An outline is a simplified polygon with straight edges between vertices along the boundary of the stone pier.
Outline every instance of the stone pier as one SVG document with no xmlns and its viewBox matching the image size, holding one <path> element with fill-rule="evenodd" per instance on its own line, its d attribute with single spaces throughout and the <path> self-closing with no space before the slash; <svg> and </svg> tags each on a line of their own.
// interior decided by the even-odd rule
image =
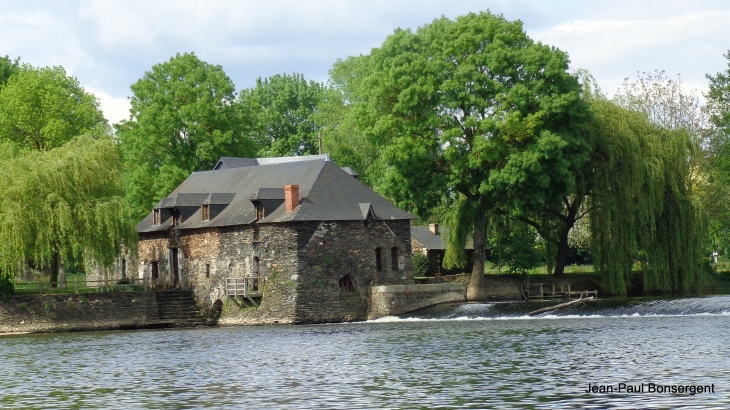
<svg viewBox="0 0 730 410">
<path fill-rule="evenodd" d="M 386 316 L 392 316 L 404 314 L 415 310 L 439 304 L 465 301 L 463 286 L 459 284 L 438 284 L 394 285 L 388 286 L 373 286 L 368 288 L 368 321 Z"/>
</svg>

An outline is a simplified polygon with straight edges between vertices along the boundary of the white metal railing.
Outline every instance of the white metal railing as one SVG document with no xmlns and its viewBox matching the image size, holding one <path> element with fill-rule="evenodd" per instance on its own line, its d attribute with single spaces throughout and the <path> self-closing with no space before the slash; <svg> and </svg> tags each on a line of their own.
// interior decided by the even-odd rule
<svg viewBox="0 0 730 410">
<path fill-rule="evenodd" d="M 246 277 L 242 278 L 226 278 L 226 290 L 227 296 L 234 297 L 240 297 L 259 296 L 261 295 L 260 288 L 260 278 L 256 277 Z"/>
</svg>

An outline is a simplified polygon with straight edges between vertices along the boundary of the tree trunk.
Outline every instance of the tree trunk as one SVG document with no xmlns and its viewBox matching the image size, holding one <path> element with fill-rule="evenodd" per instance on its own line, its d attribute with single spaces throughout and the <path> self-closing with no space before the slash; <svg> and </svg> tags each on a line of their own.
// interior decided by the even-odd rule
<svg viewBox="0 0 730 410">
<path fill-rule="evenodd" d="M 60 257 L 58 253 L 59 252 L 55 252 L 51 258 L 50 269 L 50 274 L 49 287 L 54 288 L 58 286 L 59 269 L 60 261 Z"/>
<path fill-rule="evenodd" d="M 485 224 L 485 211 L 484 200 L 480 198 L 480 205 L 474 220 L 474 239 L 473 268 L 471 278 L 467 288 L 467 301 L 479 301 L 486 300 L 486 295 L 484 282 L 485 266 L 485 233 L 486 229 Z"/>
<path fill-rule="evenodd" d="M 59 283 L 60 287 L 65 288 L 67 287 L 67 281 L 65 265 L 62 260 L 59 256 Z"/>
<path fill-rule="evenodd" d="M 572 204 L 566 199 L 567 209 L 567 214 L 563 220 L 563 224 L 558 235 L 557 252 L 556 256 L 554 276 L 559 277 L 564 276 L 564 271 L 569 247 L 568 236 L 570 231 L 575 224 L 582 201 L 582 196 L 576 196 Z"/>
<path fill-rule="evenodd" d="M 564 272 L 567 256 L 569 249 L 568 238 L 568 234 L 570 229 L 565 226 L 560 230 L 559 234 L 557 246 L 557 252 L 555 261 L 555 265 L 554 276 L 559 277 L 564 276 Z"/>
</svg>

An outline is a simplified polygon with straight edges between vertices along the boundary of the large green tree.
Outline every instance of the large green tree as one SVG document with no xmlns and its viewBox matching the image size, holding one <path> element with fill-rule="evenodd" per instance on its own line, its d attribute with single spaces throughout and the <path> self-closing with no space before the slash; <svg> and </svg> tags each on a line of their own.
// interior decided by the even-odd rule
<svg viewBox="0 0 730 410">
<path fill-rule="evenodd" d="M 8 71 L 17 71 L 7 79 L 6 83 L 0 90 L 0 140 L 10 142 L 26 149 L 44 150 L 59 147 L 74 137 L 86 133 L 98 136 L 107 132 L 108 125 L 99 107 L 99 103 L 94 95 L 86 92 L 75 77 L 68 76 L 62 67 L 35 68 L 27 65 L 15 70 L 11 64 Z"/>
<path fill-rule="evenodd" d="M 4 174 L 0 181 L 0 251 L 0 277 L 11 277 L 22 272 L 28 260 L 34 260 L 38 266 L 51 266 L 51 283 L 57 282 L 60 261 L 82 263 L 91 259 L 104 266 L 110 266 L 123 246 L 134 248 L 136 243 L 136 232 L 125 202 L 121 158 L 118 147 L 109 137 L 80 136 L 71 140 L 60 147 L 42 151 L 34 150 L 14 151 L 10 149 L 0 150 L 0 161 Z"/>
<path fill-rule="evenodd" d="M 560 50 L 535 42 L 526 35 L 520 22 L 509 22 L 502 17 L 485 12 L 460 17 L 455 20 L 441 18 L 414 31 L 398 30 L 369 54 L 339 62 L 333 71 L 348 71 L 349 75 L 337 75 L 345 95 L 355 97 L 346 100 L 366 138 L 383 151 L 383 190 L 401 205 L 425 216 L 433 207 L 446 202 L 456 211 L 446 261 L 461 262 L 460 254 L 467 234 L 472 232 L 474 244 L 474 267 L 467 293 L 468 300 L 484 299 L 484 256 L 487 214 L 501 207 L 516 215 L 527 213 L 548 203 L 560 203 L 564 195 L 574 188 L 573 170 L 588 160 L 589 147 L 584 143 L 580 130 L 588 117 L 586 105 L 580 98 L 580 84 L 567 72 L 568 56 Z"/>
<path fill-rule="evenodd" d="M 326 86 L 312 81 L 307 82 L 301 74 L 288 75 L 284 74 L 257 80 L 255 88 L 240 91 L 237 103 L 243 117 L 251 117 L 251 130 L 249 134 L 256 143 L 259 156 L 285 156 L 318 154 L 318 137 L 319 127 L 314 119 L 315 113 L 325 96 Z"/>
<path fill-rule="evenodd" d="M 631 285 L 632 268 L 637 261 L 642 265 L 644 291 L 685 291 L 700 288 L 703 280 L 701 262 L 706 240 L 706 222 L 700 201 L 692 192 L 693 179 L 689 159 L 695 147 L 695 142 L 686 128 L 672 129 L 652 123 L 646 113 L 629 110 L 605 99 L 592 99 L 591 104 L 595 116 L 590 129 L 593 139 L 593 163 L 592 189 L 588 198 L 594 267 L 603 277 L 602 288 L 609 293 L 625 294 Z"/>
<path fill-rule="evenodd" d="M 709 82 L 709 91 L 705 96 L 707 103 L 707 109 L 713 128 L 706 146 L 708 154 L 707 159 L 709 165 L 707 175 L 698 181 L 706 187 L 701 191 L 705 194 L 708 214 L 710 218 L 711 232 L 716 246 L 727 249 L 730 242 L 730 50 L 725 56 L 728 61 L 727 69 L 714 75 L 706 75 Z"/>
<path fill-rule="evenodd" d="M 20 67 L 20 58 L 13 60 L 7 55 L 4 57 L 0 57 L 0 88 L 9 80 L 10 76 L 18 72 Z"/>
<path fill-rule="evenodd" d="M 233 105 L 235 98 L 235 86 L 220 66 L 206 63 L 192 53 L 177 54 L 167 62 L 156 65 L 131 87 L 133 94 L 131 98 L 130 119 L 116 125 L 124 160 L 127 198 L 135 217 L 140 218 L 147 214 L 152 206 L 171 191 L 193 172 L 212 168 L 220 156 L 246 156 L 254 154 L 254 145 L 245 135 L 247 122 L 238 116 L 238 112 Z"/>
</svg>

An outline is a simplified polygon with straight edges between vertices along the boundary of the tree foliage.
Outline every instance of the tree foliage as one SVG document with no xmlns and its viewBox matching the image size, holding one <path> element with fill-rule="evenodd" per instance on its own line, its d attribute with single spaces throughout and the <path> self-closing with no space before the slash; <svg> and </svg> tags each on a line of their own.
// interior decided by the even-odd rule
<svg viewBox="0 0 730 410">
<path fill-rule="evenodd" d="M 285 74 L 257 80 L 255 87 L 241 91 L 237 102 L 242 116 L 251 116 L 251 131 L 249 135 L 257 145 L 259 156 L 284 156 L 317 154 L 319 149 L 317 136 L 320 129 L 314 119 L 314 114 L 324 98 L 326 91 L 325 86 L 313 81 L 307 82 L 301 74 L 286 75 Z"/>
<path fill-rule="evenodd" d="M 83 134 L 102 135 L 107 132 L 108 125 L 99 107 L 99 103 L 93 94 L 87 93 L 75 78 L 67 75 L 62 67 L 33 68 L 27 64 L 18 69 L 11 65 L 9 71 L 17 71 L 8 78 L 7 82 L 0 90 L 0 141 L 7 141 L 26 149 L 45 150 L 59 147 L 74 137 Z"/>
<path fill-rule="evenodd" d="M 707 103 L 707 111 L 713 128 L 706 145 L 709 168 L 708 172 L 696 181 L 702 186 L 701 190 L 710 222 L 711 233 L 716 247 L 727 247 L 730 242 L 730 50 L 725 56 L 728 61 L 728 67 L 725 71 L 717 73 L 713 76 L 708 73 L 709 91 L 705 96 Z"/>
<path fill-rule="evenodd" d="M 503 216 L 496 216 L 491 219 L 489 241 L 492 260 L 497 260 L 500 266 L 507 263 L 509 273 L 520 275 L 526 274 L 528 270 L 539 266 L 543 261 L 543 255 L 538 246 L 538 236 L 535 230 L 530 226 Z"/>
<path fill-rule="evenodd" d="M 24 151 L 18 155 L 2 157 L 3 176 L 0 180 L 0 202 L 4 205 L 0 210 L 0 276 L 10 277 L 23 270 L 25 263 L 31 259 L 41 266 L 47 266 L 54 259 L 60 256 L 63 261 L 81 261 L 90 258 L 105 266 L 110 266 L 123 246 L 134 247 L 136 243 L 136 231 L 125 202 L 121 158 L 114 142 L 108 137 L 96 138 L 82 136 L 73 139 L 60 147 L 44 151 Z"/>
<path fill-rule="evenodd" d="M 13 60 L 7 55 L 4 57 L 0 57 L 0 88 L 7 83 L 8 79 L 14 74 L 18 72 L 20 67 L 20 58 Z"/>
<path fill-rule="evenodd" d="M 248 156 L 254 153 L 253 143 L 245 135 L 247 123 L 238 114 L 234 106 L 235 86 L 220 66 L 207 64 L 191 53 L 177 55 L 166 62 L 156 65 L 131 87 L 133 94 L 131 100 L 130 119 L 116 125 L 124 159 L 127 198 L 135 218 L 142 218 L 153 205 L 170 192 L 194 171 L 211 169 L 221 156 Z"/>
<path fill-rule="evenodd" d="M 580 87 L 575 78 L 567 73 L 568 59 L 566 53 L 533 41 L 524 33 L 521 22 L 508 22 L 504 18 L 485 12 L 460 17 L 453 21 L 443 17 L 413 32 L 409 30 L 397 30 L 368 55 L 350 58 L 337 64 L 333 70 L 336 87 L 342 90 L 343 104 L 350 112 L 351 122 L 362 132 L 370 147 L 375 147 L 383 153 L 370 163 L 381 162 L 382 176 L 376 186 L 402 206 L 422 216 L 446 200 L 462 213 L 453 217 L 466 225 L 452 227 L 455 240 L 449 239 L 449 250 L 463 241 L 462 235 L 473 231 L 475 252 L 472 280 L 468 292 L 470 298 L 483 298 L 485 227 L 487 213 L 501 205 L 515 213 L 527 212 L 547 202 L 555 202 L 573 187 L 572 169 L 587 161 L 587 148 L 578 132 L 587 115 L 585 104 L 579 99 Z"/>
<path fill-rule="evenodd" d="M 645 113 L 624 109 L 607 100 L 596 99 L 591 102 L 595 116 L 591 130 L 594 140 L 594 186 L 589 199 L 594 267 L 603 277 L 603 289 L 610 293 L 625 294 L 631 283 L 631 272 L 635 262 L 639 260 L 643 273 L 644 291 L 682 291 L 699 288 L 702 281 L 701 258 L 705 244 L 705 221 L 701 205 L 691 191 L 691 171 L 687 158 L 693 147 L 693 141 L 687 129 L 673 130 L 651 123 Z"/>
</svg>

